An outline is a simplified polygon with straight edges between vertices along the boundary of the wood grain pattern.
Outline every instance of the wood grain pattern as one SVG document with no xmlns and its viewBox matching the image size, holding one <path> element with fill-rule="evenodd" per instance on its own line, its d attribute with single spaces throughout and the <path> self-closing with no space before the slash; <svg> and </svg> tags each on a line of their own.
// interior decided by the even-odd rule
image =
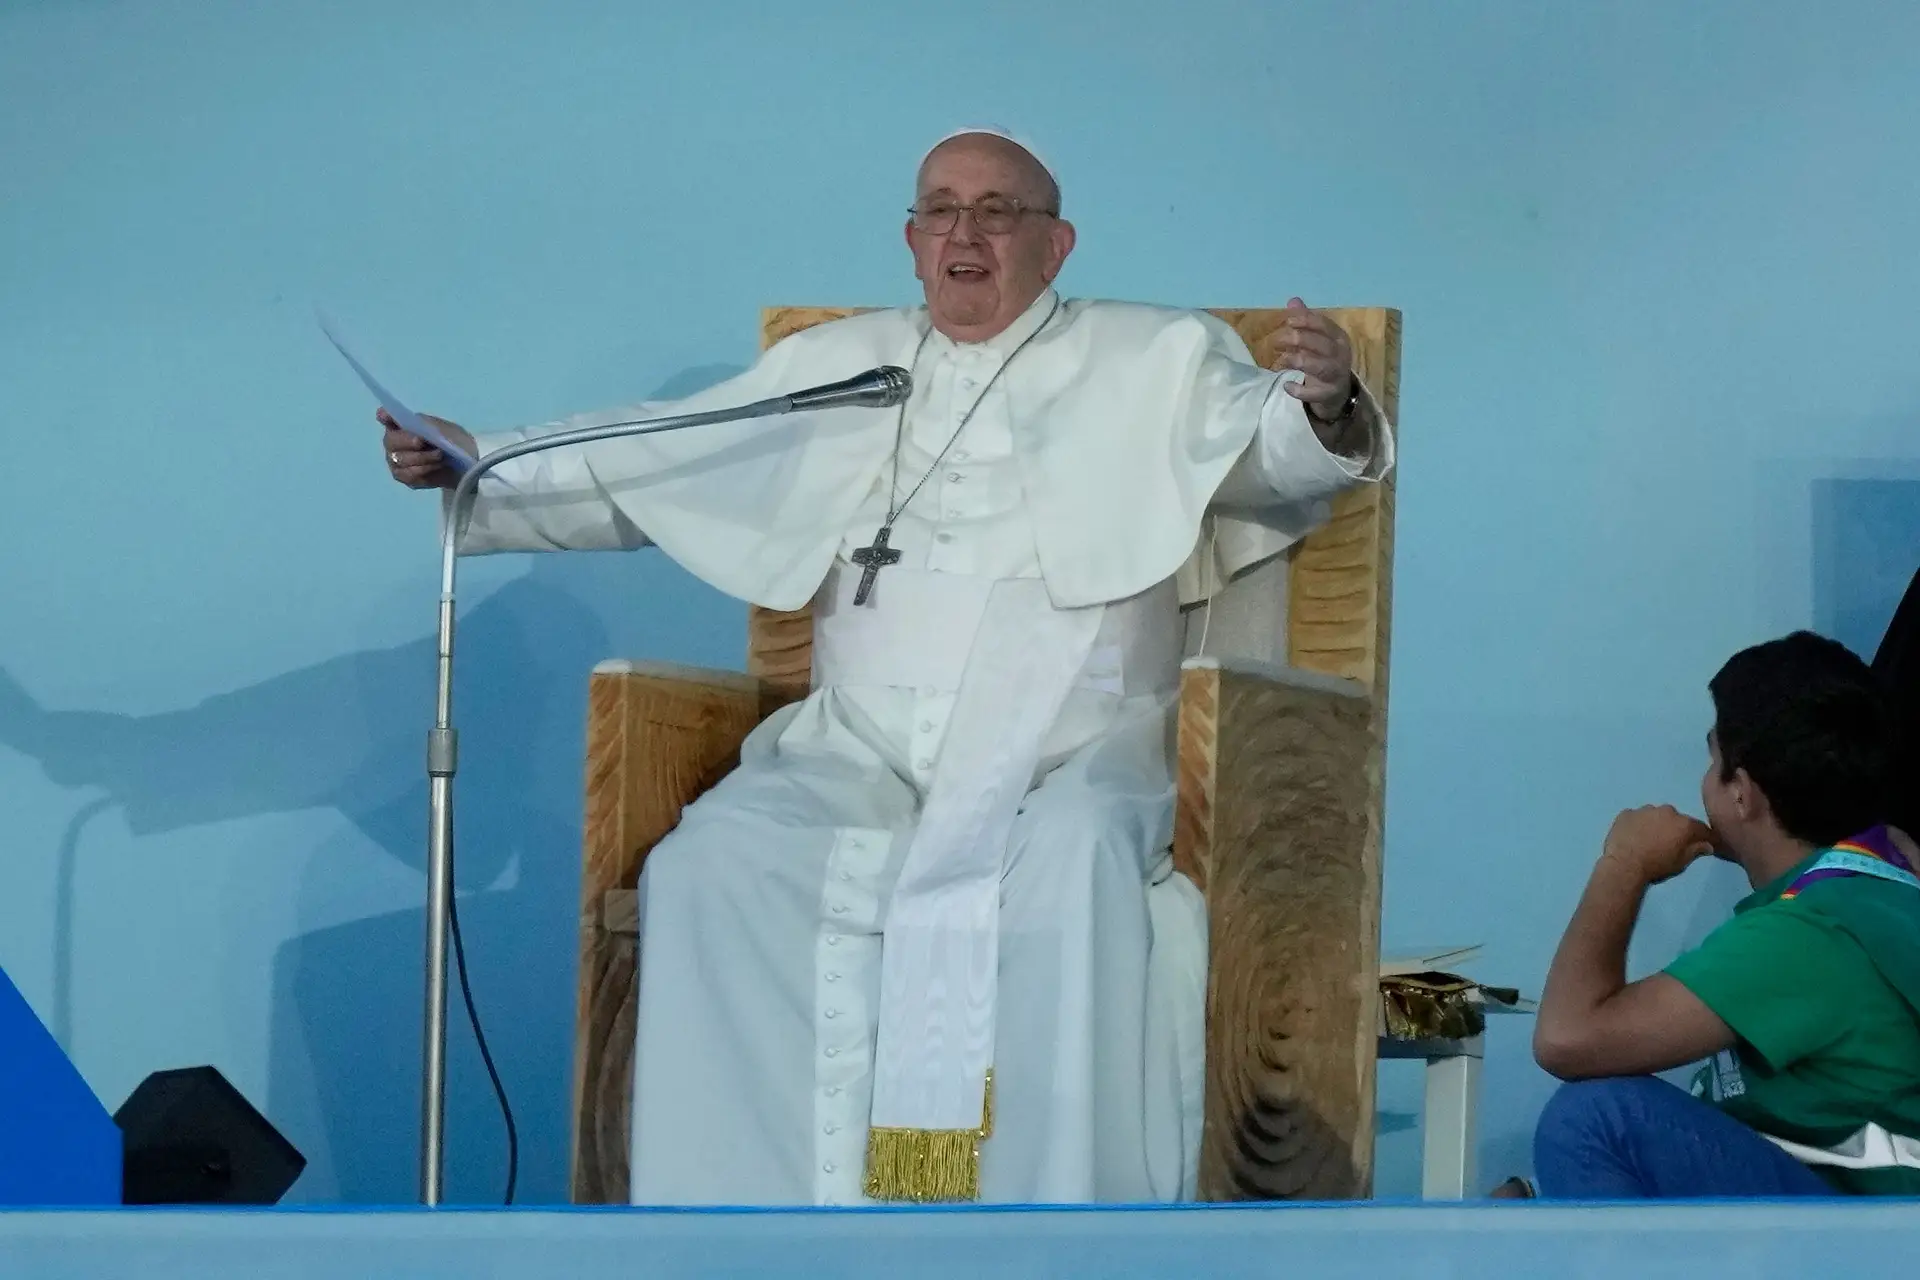
<svg viewBox="0 0 1920 1280">
<path fill-rule="evenodd" d="M 621 1203 L 626 1196 L 628 1110 L 632 1060 L 636 949 L 632 931 L 607 930 L 603 912 L 608 891 L 634 889 L 645 855 L 678 821 L 682 809 L 737 764 L 739 744 L 764 713 L 763 695 L 751 680 L 716 673 L 710 681 L 641 671 L 596 671 L 589 683 L 573 1109 L 572 1197 L 575 1203 Z"/>
<path fill-rule="evenodd" d="M 1181 751 L 1209 751 L 1209 761 L 1180 767 L 1184 801 L 1190 777 L 1213 776 L 1205 830 L 1188 830 L 1182 864 L 1204 884 L 1210 925 L 1207 1013 L 1207 1081 L 1199 1182 L 1201 1200 L 1338 1199 L 1369 1195 L 1374 1134 L 1375 1039 L 1378 1025 L 1379 760 L 1370 700 L 1359 684 L 1344 694 L 1296 687 L 1261 675 L 1211 667 L 1183 672 Z"/>
<path fill-rule="evenodd" d="M 1208 887 L 1208 869 L 1214 844 L 1214 801 L 1217 779 L 1220 678 L 1217 667 L 1189 667 L 1182 671 L 1176 719 L 1176 803 L 1173 858 L 1175 870 L 1186 876 L 1204 895 Z"/>
<path fill-rule="evenodd" d="M 1331 522 L 1307 537 L 1295 552 L 1289 576 L 1288 664 L 1374 686 L 1384 708 L 1390 622 L 1394 476 L 1384 482 L 1353 489 L 1335 499 Z M 1386 417 L 1398 425 L 1401 314 L 1391 309 L 1330 309 L 1327 313 L 1348 332 L 1360 378 L 1373 390 Z"/>
<path fill-rule="evenodd" d="M 812 613 L 811 607 L 791 612 L 772 610 L 754 606 L 749 609 L 747 659 L 748 673 L 762 681 L 769 694 L 782 701 L 799 700 L 807 696 L 811 686 Z"/>
<path fill-rule="evenodd" d="M 874 308 L 844 307 L 793 306 L 765 307 L 762 312 L 761 335 L 761 348 L 765 350 L 795 333 L 819 324 L 874 310 Z"/>
<path fill-rule="evenodd" d="M 1290 666 L 1357 682 L 1370 696 L 1354 698 L 1293 689 L 1250 674 L 1201 669 L 1184 672 L 1179 716 L 1175 865 L 1203 889 L 1210 923 L 1207 1089 L 1200 1176 L 1201 1199 L 1344 1198 L 1370 1194 L 1374 1132 L 1379 934 L 1394 496 L 1392 478 L 1336 498 L 1331 520 L 1294 550 L 1288 574 L 1287 649 Z M 1328 309 L 1354 348 L 1356 370 L 1397 428 L 1401 316 L 1383 307 Z M 1216 311 L 1241 334 L 1258 363 L 1273 369 L 1281 310 Z"/>
</svg>

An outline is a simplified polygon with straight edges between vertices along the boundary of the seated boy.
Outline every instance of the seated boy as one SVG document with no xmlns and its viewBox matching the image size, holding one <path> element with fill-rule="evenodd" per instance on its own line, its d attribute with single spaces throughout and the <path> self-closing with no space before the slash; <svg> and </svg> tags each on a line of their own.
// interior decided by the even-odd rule
<svg viewBox="0 0 1920 1280">
<path fill-rule="evenodd" d="M 1702 796 L 1709 826 L 1667 808 L 1640 809 L 1618 818 L 1553 961 L 1540 1006 L 1534 1045 L 1539 1064 L 1565 1081 L 1540 1118 L 1534 1145 L 1541 1195 L 1566 1200 L 1920 1193 L 1920 886 L 1914 842 L 1885 822 L 1895 779 L 1894 727 L 1874 675 L 1845 647 L 1803 632 L 1736 654 L 1709 684 L 1716 714 Z M 1653 977 L 1625 982 L 1627 944 L 1646 888 L 1676 876 L 1709 852 L 1739 864 L 1755 890 L 1706 941 Z M 1706 1059 L 1690 1094 L 1650 1074 Z"/>
</svg>

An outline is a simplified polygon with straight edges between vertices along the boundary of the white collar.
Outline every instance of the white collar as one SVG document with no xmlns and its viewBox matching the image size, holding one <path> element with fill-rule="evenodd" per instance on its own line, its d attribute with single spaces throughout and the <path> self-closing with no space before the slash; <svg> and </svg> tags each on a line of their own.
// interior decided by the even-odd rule
<svg viewBox="0 0 1920 1280">
<path fill-rule="evenodd" d="M 920 309 L 929 329 L 928 344 L 933 351 L 944 353 L 972 350 L 984 351 L 1005 358 L 1036 333 L 1062 302 L 1053 287 L 1048 287 L 1005 329 L 993 337 L 977 342 L 957 342 L 933 327 L 927 308 Z"/>
</svg>

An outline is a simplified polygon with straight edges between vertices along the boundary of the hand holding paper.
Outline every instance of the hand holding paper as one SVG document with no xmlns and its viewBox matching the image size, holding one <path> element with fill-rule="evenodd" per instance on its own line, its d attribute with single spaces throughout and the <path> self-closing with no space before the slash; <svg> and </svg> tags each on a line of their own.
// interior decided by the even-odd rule
<svg viewBox="0 0 1920 1280">
<path fill-rule="evenodd" d="M 441 462 L 456 478 L 474 465 L 471 438 L 465 431 L 444 420 L 416 414 L 377 381 L 343 343 L 330 319 L 316 308 L 316 317 L 323 332 L 382 407 L 378 417 L 387 428 L 387 450 L 390 467 L 404 484 L 427 478 L 423 475 L 412 478 L 401 474 L 402 470 L 422 471 L 421 458 L 408 459 L 408 454 L 424 453 L 422 443 L 441 454 Z M 414 439 L 397 441 L 393 438 L 396 431 Z"/>
<path fill-rule="evenodd" d="M 451 444 L 451 451 L 436 446 L 432 441 L 404 429 L 387 409 L 381 408 L 374 415 L 384 428 L 383 446 L 390 472 L 397 481 L 413 489 L 453 488 L 473 464 L 466 460 L 477 452 L 468 442 L 471 438 L 463 428 L 444 419 L 422 415 L 421 420 Z"/>
</svg>

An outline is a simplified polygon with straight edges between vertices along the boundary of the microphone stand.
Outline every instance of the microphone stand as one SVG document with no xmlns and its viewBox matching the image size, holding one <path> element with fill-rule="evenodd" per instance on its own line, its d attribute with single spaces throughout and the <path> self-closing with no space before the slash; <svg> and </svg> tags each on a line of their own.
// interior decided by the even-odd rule
<svg viewBox="0 0 1920 1280">
<path fill-rule="evenodd" d="M 837 383 L 738 407 L 575 429 L 505 446 L 483 456 L 463 475 L 453 491 L 442 534 L 441 588 L 438 611 L 436 711 L 427 746 L 430 818 L 427 871 L 420 1195 L 423 1206 L 439 1206 L 443 1197 L 446 1082 L 447 950 L 453 874 L 453 780 L 457 765 L 457 735 L 451 720 L 456 563 L 460 529 L 482 476 L 507 461 L 555 448 L 833 407 L 884 407 L 905 402 L 912 385 L 907 371 L 889 366 Z"/>
</svg>

